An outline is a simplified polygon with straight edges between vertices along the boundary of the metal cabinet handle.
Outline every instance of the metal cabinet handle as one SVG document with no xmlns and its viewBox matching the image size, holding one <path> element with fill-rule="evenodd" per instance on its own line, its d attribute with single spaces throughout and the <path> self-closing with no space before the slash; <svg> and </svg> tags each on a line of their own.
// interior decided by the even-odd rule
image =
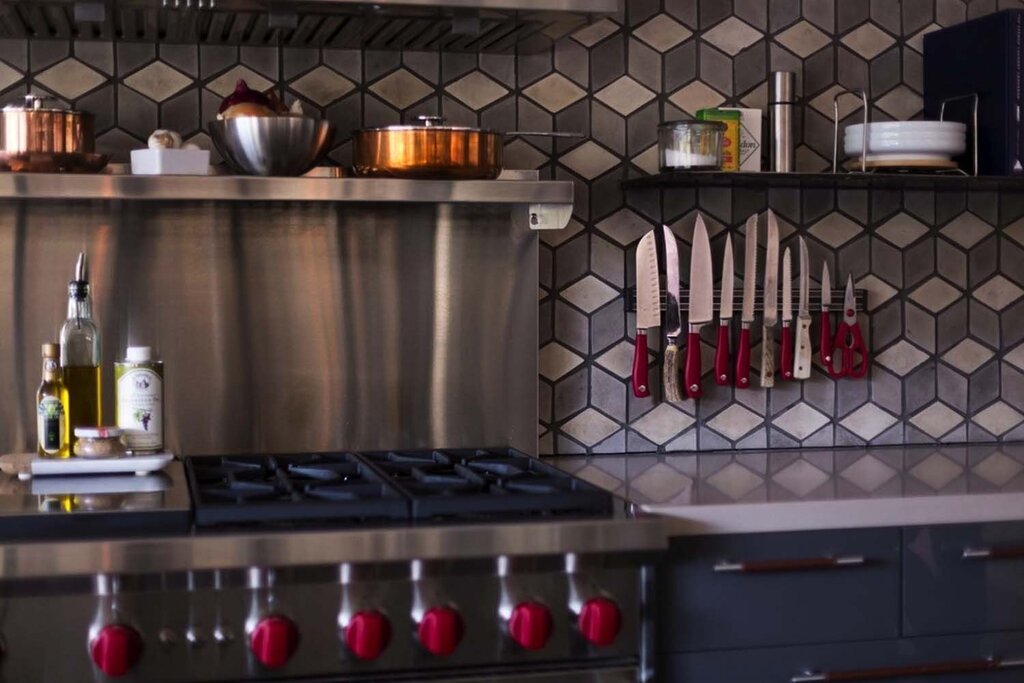
<svg viewBox="0 0 1024 683">
<path fill-rule="evenodd" d="M 1004 547 L 982 548 L 974 548 L 968 547 L 963 549 L 961 559 L 966 560 L 987 560 L 1024 558 L 1024 547 Z"/>
<path fill-rule="evenodd" d="M 799 571 L 839 568 L 866 565 L 866 557 L 858 555 L 782 560 L 747 561 L 742 562 L 720 561 L 714 565 L 713 571 L 719 573 L 761 573 Z"/>
<path fill-rule="evenodd" d="M 1005 670 L 1024 667 L 1024 658 L 1006 659 L 992 657 L 987 659 L 943 662 L 932 664 L 916 665 L 835 672 L 807 672 L 790 678 L 790 683 L 831 683 L 857 681 L 871 681 L 893 679 L 911 676 L 939 676 L 943 675 Z"/>
</svg>

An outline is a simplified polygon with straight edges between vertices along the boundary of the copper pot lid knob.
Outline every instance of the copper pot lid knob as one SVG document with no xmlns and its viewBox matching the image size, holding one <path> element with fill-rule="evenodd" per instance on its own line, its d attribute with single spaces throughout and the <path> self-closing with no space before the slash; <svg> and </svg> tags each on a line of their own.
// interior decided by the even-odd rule
<svg viewBox="0 0 1024 683">
<path fill-rule="evenodd" d="M 445 118 L 441 116 L 429 115 L 421 115 L 416 117 L 417 121 L 421 122 L 426 127 L 440 126 L 445 122 Z"/>
</svg>

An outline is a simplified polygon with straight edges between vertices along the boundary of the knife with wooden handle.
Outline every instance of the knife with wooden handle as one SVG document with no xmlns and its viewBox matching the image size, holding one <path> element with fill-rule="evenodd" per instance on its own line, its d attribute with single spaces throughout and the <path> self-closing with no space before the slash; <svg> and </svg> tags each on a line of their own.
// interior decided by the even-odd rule
<svg viewBox="0 0 1024 683">
<path fill-rule="evenodd" d="M 789 247 L 784 250 L 782 261 L 782 310 L 781 333 L 780 373 L 783 380 L 793 380 L 793 331 L 791 326 L 792 318 L 792 292 L 791 255 Z"/>
<path fill-rule="evenodd" d="M 658 272 L 658 264 L 655 234 L 653 230 L 645 234 L 638 244 L 636 255 L 636 337 L 632 370 L 632 387 L 634 395 L 640 399 L 650 396 L 649 386 L 647 329 L 660 326 L 660 286 Z"/>
<path fill-rule="evenodd" d="M 733 315 L 734 277 L 734 267 L 731 235 L 727 235 L 725 245 L 720 289 L 719 322 L 714 361 L 714 372 L 716 385 L 724 386 L 729 385 L 730 336 L 730 329 Z"/>
<path fill-rule="evenodd" d="M 800 264 L 798 311 L 796 334 L 796 348 L 793 372 L 794 378 L 802 380 L 811 377 L 812 355 L 810 331 L 811 327 L 811 318 L 809 306 L 809 257 L 805 238 L 799 237 Z"/>
<path fill-rule="evenodd" d="M 754 321 L 754 314 L 757 274 L 757 238 L 758 228 L 757 223 L 758 217 L 755 213 L 747 219 L 745 231 L 745 247 L 743 279 L 743 294 L 741 314 L 741 328 L 737 351 L 735 374 L 735 386 L 741 389 L 750 388 L 750 382 L 751 326 Z"/>
<path fill-rule="evenodd" d="M 712 259 L 708 233 L 702 217 L 698 214 L 696 219 L 691 249 L 688 309 L 688 332 L 686 358 L 684 369 L 684 383 L 687 396 L 696 399 L 703 395 L 701 384 L 702 366 L 700 336 L 701 327 L 713 320 L 713 284 Z"/>
<path fill-rule="evenodd" d="M 669 402 L 680 402 L 683 398 L 680 385 L 678 338 L 682 330 L 679 296 L 680 286 L 678 251 L 675 235 L 667 226 L 662 226 L 666 261 L 665 267 L 666 311 L 663 331 L 667 341 L 663 357 L 663 399 Z"/>
<path fill-rule="evenodd" d="M 768 233 L 767 231 L 763 302 L 764 302 L 761 371 L 761 386 L 767 388 L 774 386 L 775 364 L 775 347 L 774 332 L 778 319 L 778 279 L 779 239 L 777 219 L 770 208 L 767 212 Z"/>
</svg>

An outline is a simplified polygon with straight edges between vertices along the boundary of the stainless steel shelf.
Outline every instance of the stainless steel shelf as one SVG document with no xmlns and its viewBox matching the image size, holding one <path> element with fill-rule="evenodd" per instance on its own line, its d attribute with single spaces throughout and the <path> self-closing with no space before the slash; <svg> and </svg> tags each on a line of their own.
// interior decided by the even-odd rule
<svg viewBox="0 0 1024 683">
<path fill-rule="evenodd" d="M 120 175 L 23 174 L 1 173 L 0 178 L 0 199 L 77 199 L 153 201 L 249 201 L 350 202 L 384 202 L 572 205 L 574 185 L 567 181 L 515 180 L 456 181 L 353 178 L 272 178 L 237 176 L 142 176 Z"/>
</svg>

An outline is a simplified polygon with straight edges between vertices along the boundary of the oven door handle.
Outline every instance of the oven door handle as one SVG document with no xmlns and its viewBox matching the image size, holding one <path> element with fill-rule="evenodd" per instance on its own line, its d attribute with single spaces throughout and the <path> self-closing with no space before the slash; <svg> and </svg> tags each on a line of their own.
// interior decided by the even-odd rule
<svg viewBox="0 0 1024 683">
<path fill-rule="evenodd" d="M 779 560 L 731 561 L 724 560 L 714 564 L 713 571 L 717 573 L 768 573 L 842 568 L 861 566 L 867 564 L 867 559 L 861 555 L 847 555 L 842 556 Z"/>
<path fill-rule="evenodd" d="M 937 676 L 1024 668 L 1024 658 L 1006 659 L 993 657 L 986 659 L 942 662 L 930 664 L 890 667 L 834 672 L 809 672 L 791 677 L 790 683 L 834 683 L 864 681 L 879 681 L 914 676 Z"/>
</svg>

